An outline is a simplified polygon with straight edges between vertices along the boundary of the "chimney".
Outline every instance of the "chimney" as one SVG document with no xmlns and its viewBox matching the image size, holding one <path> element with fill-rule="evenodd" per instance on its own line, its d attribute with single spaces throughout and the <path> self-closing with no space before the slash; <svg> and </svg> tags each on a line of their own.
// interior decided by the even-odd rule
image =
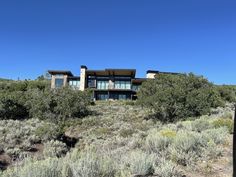
<svg viewBox="0 0 236 177">
<path fill-rule="evenodd" d="M 85 90 L 86 82 L 86 73 L 87 67 L 85 65 L 81 65 L 80 70 L 80 90 L 83 91 Z"/>
<path fill-rule="evenodd" d="M 158 71 L 152 70 L 148 70 L 146 73 L 146 78 L 153 79 L 156 77 L 154 76 L 160 72 Z"/>
</svg>

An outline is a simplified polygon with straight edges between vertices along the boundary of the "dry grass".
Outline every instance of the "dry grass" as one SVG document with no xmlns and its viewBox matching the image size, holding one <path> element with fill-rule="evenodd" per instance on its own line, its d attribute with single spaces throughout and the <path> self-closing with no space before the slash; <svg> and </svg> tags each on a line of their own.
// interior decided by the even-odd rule
<svg viewBox="0 0 236 177">
<path fill-rule="evenodd" d="M 214 176 L 219 170 L 219 162 L 224 161 L 225 174 L 230 174 L 231 165 L 229 151 L 232 141 L 227 126 L 223 126 L 215 127 L 214 121 L 220 119 L 216 113 L 211 116 L 204 116 L 199 119 L 193 119 L 172 124 L 162 124 L 156 121 L 146 119 L 149 113 L 147 110 L 135 105 L 126 104 L 125 102 L 99 102 L 94 106 L 90 106 L 94 114 L 77 121 L 67 129 L 66 134 L 79 140 L 75 148 L 65 155 L 59 158 L 58 152 L 64 151 L 64 146 L 57 142 L 47 143 L 48 147 L 48 151 L 41 160 L 35 159 L 27 159 L 20 165 L 5 171 L 1 177 L 22 177 L 35 176 L 68 177 L 86 176 L 93 177 L 126 177 L 136 175 L 159 175 L 163 177 L 176 176 Z"/>
</svg>

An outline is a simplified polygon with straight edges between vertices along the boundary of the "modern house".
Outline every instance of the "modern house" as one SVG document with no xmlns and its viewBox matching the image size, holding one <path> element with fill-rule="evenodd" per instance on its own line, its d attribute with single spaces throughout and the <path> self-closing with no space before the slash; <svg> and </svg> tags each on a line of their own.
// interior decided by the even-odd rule
<svg viewBox="0 0 236 177">
<path fill-rule="evenodd" d="M 122 99 L 136 99 L 137 97 L 136 93 L 143 82 L 148 79 L 153 79 L 157 73 L 161 73 L 158 71 L 148 70 L 147 73 L 146 78 L 135 78 L 136 73 L 136 69 L 116 69 L 94 70 L 89 70 L 86 66 L 82 65 L 80 69 L 80 76 L 74 76 L 71 71 L 57 70 L 51 70 L 47 71 L 51 74 L 51 88 L 58 88 L 69 85 L 75 89 L 82 91 L 89 88 L 89 89 L 93 90 L 93 96 L 95 100 Z"/>
</svg>

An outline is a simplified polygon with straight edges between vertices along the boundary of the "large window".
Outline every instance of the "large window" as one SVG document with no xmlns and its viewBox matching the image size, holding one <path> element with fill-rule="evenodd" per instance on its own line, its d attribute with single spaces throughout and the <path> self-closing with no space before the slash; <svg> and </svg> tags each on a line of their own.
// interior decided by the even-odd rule
<svg viewBox="0 0 236 177">
<path fill-rule="evenodd" d="M 70 80 L 69 82 L 69 86 L 76 88 L 79 88 L 80 86 L 80 81 L 78 80 Z"/>
<path fill-rule="evenodd" d="M 109 85 L 109 81 L 97 81 L 97 89 L 108 89 Z"/>
<path fill-rule="evenodd" d="M 132 90 L 137 91 L 139 90 L 140 86 L 141 85 L 132 85 Z"/>
<path fill-rule="evenodd" d="M 62 87 L 64 82 L 64 79 L 58 78 L 56 78 L 55 81 L 55 87 L 58 88 Z"/>
<path fill-rule="evenodd" d="M 130 97 L 130 93 L 110 93 L 110 98 L 116 100 L 123 100 L 130 99 L 131 95 Z"/>
<path fill-rule="evenodd" d="M 115 89 L 131 89 L 131 82 L 129 81 L 115 81 Z"/>
<path fill-rule="evenodd" d="M 126 94 L 119 94 L 119 100 L 126 100 L 127 98 Z"/>
<path fill-rule="evenodd" d="M 108 99 L 108 94 L 104 93 L 98 93 L 97 95 L 97 99 L 100 100 L 108 100 L 109 98 Z"/>
<path fill-rule="evenodd" d="M 88 87 L 91 88 L 95 88 L 96 86 L 96 80 L 94 79 L 88 79 Z"/>
</svg>

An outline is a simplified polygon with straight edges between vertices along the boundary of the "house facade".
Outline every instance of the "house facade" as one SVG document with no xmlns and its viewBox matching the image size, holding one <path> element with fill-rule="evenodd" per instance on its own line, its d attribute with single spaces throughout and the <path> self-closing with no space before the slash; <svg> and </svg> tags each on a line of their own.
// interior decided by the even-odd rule
<svg viewBox="0 0 236 177">
<path fill-rule="evenodd" d="M 137 98 L 137 92 L 140 87 L 142 83 L 148 79 L 153 79 L 157 73 L 161 73 L 158 71 L 148 70 L 147 73 L 146 78 L 136 78 L 136 69 L 115 69 L 93 70 L 89 70 L 86 66 L 82 65 L 80 68 L 80 76 L 74 76 L 71 71 L 57 70 L 51 70 L 47 71 L 51 74 L 51 87 L 52 89 L 66 86 L 70 86 L 77 90 L 84 91 L 85 89 L 89 89 L 93 90 L 93 96 L 95 100 L 107 100 L 111 99 L 118 100 L 124 99 L 124 100 L 128 99 L 132 99 L 132 100 Z"/>
</svg>

